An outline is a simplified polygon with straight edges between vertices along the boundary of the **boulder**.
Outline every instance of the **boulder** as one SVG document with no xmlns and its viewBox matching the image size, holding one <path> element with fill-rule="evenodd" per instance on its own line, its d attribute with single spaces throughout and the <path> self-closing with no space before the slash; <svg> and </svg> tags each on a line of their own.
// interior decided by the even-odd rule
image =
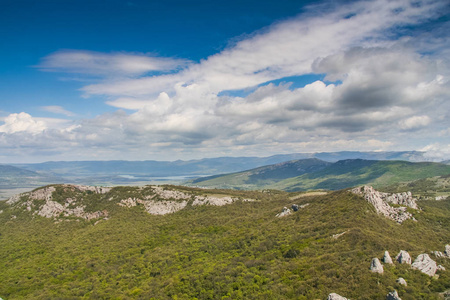
<svg viewBox="0 0 450 300">
<path fill-rule="evenodd" d="M 378 258 L 373 258 L 370 266 L 370 270 L 375 273 L 378 273 L 383 274 L 384 270 L 383 267 Z"/>
<path fill-rule="evenodd" d="M 396 257 L 396 261 L 402 264 L 404 263 L 409 264 L 411 264 L 411 258 L 408 252 L 403 250 L 402 249 Z"/>
<path fill-rule="evenodd" d="M 437 268 L 437 270 L 441 271 L 445 271 L 446 270 L 444 266 L 440 265 L 438 265 Z"/>
<path fill-rule="evenodd" d="M 395 281 L 398 283 L 402 285 L 407 286 L 407 284 L 405 279 L 401 277 L 400 277 Z"/>
<path fill-rule="evenodd" d="M 445 245 L 444 255 L 449 258 L 450 258 L 450 245 L 446 244 L 448 245 Z"/>
<path fill-rule="evenodd" d="M 291 214 L 292 212 L 289 208 L 285 207 L 284 207 L 282 212 L 276 215 L 276 217 L 283 217 Z"/>
<path fill-rule="evenodd" d="M 394 291 L 387 294 L 386 299 L 387 300 L 401 300 L 401 299 L 398 295 L 397 291 L 395 289 Z"/>
<path fill-rule="evenodd" d="M 299 208 L 297 204 L 293 204 L 291 207 L 294 212 L 298 211 Z"/>
<path fill-rule="evenodd" d="M 412 265 L 412 268 L 416 269 L 430 276 L 434 276 L 436 272 L 437 268 L 437 266 L 436 262 L 431 259 L 428 254 L 420 254 L 416 259 Z"/>
<path fill-rule="evenodd" d="M 390 255 L 388 251 L 385 251 L 382 261 L 387 264 L 393 264 L 392 257 L 391 259 Z"/>
<path fill-rule="evenodd" d="M 348 299 L 339 295 L 335 293 L 330 293 L 327 298 L 327 300 L 348 300 Z"/>
</svg>

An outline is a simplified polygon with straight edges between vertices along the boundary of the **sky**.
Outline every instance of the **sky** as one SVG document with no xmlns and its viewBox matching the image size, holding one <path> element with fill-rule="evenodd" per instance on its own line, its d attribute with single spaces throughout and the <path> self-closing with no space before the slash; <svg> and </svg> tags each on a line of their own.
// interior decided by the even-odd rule
<svg viewBox="0 0 450 300">
<path fill-rule="evenodd" d="M 450 0 L 374 0 L 370 1 L 220 0 L 151 0 L 51 0 L 0 0 L 0 163 L 27 163 L 64 160 L 183 160 L 225 156 L 265 156 L 290 153 L 347 151 L 425 151 L 429 160 L 450 159 Z"/>
</svg>

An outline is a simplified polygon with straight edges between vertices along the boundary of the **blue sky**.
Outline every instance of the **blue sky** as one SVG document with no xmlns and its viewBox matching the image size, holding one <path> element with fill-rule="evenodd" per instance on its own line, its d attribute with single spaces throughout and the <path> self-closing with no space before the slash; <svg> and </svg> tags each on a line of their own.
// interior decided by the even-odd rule
<svg viewBox="0 0 450 300">
<path fill-rule="evenodd" d="M 428 0 L 320 1 L 122 1 L 116 0 L 94 1 L 25 1 L 2 0 L 0 7 L 0 162 L 36 162 L 52 160 L 143 159 L 169 160 L 224 156 L 270 155 L 281 153 L 353 150 L 367 151 L 390 150 L 424 150 L 434 160 L 450 159 L 449 88 L 449 2 Z"/>
</svg>

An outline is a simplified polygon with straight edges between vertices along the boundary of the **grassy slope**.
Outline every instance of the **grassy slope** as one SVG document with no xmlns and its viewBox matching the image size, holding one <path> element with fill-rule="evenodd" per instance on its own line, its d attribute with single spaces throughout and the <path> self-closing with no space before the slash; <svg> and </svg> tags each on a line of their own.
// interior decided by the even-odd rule
<svg viewBox="0 0 450 300">
<path fill-rule="evenodd" d="M 321 170 L 332 164 L 318 159 L 312 158 L 310 159 L 295 160 L 257 168 L 241 172 L 223 175 L 219 175 L 196 179 L 191 182 L 191 184 L 199 185 L 205 187 L 232 188 L 243 189 L 255 189 L 274 184 L 285 179 L 295 177 L 303 174 Z"/>
<path fill-rule="evenodd" d="M 424 251 L 442 250 L 450 235 L 450 201 L 428 201 L 419 203 L 423 210 L 415 215 L 419 222 L 408 221 L 400 225 L 376 215 L 372 207 L 360 197 L 341 191 L 322 196 L 305 197 L 294 200 L 298 204 L 311 204 L 294 214 L 284 218 L 273 217 L 284 207 L 294 203 L 289 198 L 296 195 L 274 191 L 265 193 L 215 190 L 214 193 L 224 193 L 261 200 L 257 202 L 241 202 L 221 207 L 203 206 L 189 208 L 167 216 L 151 216 L 138 207 L 125 209 L 108 200 L 112 195 L 84 195 L 85 201 L 92 201 L 91 209 L 107 208 L 110 212 L 110 219 L 94 226 L 92 222 L 63 222 L 55 225 L 52 220 L 32 216 L 27 212 L 10 211 L 4 203 L 0 203 L 3 212 L 0 217 L 0 297 L 7 299 L 151 299 L 290 299 L 325 299 L 328 293 L 335 292 L 352 299 L 383 299 L 390 289 L 397 288 L 402 299 L 437 299 L 437 292 L 450 287 L 449 271 L 442 272 L 438 281 L 404 266 L 387 267 L 383 275 L 373 274 L 368 270 L 372 257 L 382 257 L 384 250 L 390 250 L 392 257 L 401 249 L 410 251 L 413 258 Z M 110 193 L 124 195 L 137 193 L 131 188 L 117 188 Z M 408 287 L 398 286 L 395 281 L 400 275 L 408 281 Z M 439 262 L 450 270 L 450 261 L 442 258 Z M 336 240 L 330 236 L 344 231 L 348 232 Z M 16 219 L 11 220 L 11 214 L 17 215 Z"/>
<path fill-rule="evenodd" d="M 382 187 L 402 182 L 410 181 L 423 178 L 450 174 L 450 166 L 436 163 L 430 163 L 426 162 L 420 163 L 413 163 L 402 161 L 378 161 L 356 160 L 347 160 L 338 162 L 320 171 L 303 175 L 298 177 L 286 179 L 276 184 L 269 186 L 269 188 L 281 189 L 289 191 L 316 189 L 328 189 L 335 190 L 365 184 L 370 184 L 376 187 Z"/>
</svg>

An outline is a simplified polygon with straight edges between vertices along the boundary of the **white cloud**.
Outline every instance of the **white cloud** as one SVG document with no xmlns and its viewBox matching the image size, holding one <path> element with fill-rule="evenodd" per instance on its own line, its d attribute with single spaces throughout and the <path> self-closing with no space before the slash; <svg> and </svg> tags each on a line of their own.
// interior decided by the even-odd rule
<svg viewBox="0 0 450 300">
<path fill-rule="evenodd" d="M 132 159 L 144 159 L 152 156 L 161 159 L 187 158 L 226 155 L 264 155 L 276 153 L 322 151 L 359 150 L 401 150 L 412 145 L 410 133 L 414 130 L 415 149 L 429 144 L 432 139 L 446 139 L 445 130 L 449 127 L 448 118 L 450 90 L 448 60 L 444 56 L 423 54 L 411 41 L 415 38 L 396 40 L 394 34 L 388 36 L 385 31 L 404 25 L 414 25 L 424 19 L 433 17 L 435 11 L 441 3 L 437 1 L 422 1 L 420 6 L 406 0 L 378 0 L 357 2 L 330 9 L 318 10 L 272 26 L 200 62 L 178 70 L 186 62 L 142 55 L 120 54 L 105 54 L 89 52 L 58 52 L 47 57 L 40 66 L 49 69 L 106 76 L 103 82 L 86 86 L 82 90 L 88 95 L 105 95 L 110 106 L 136 111 L 130 114 L 121 110 L 72 123 L 52 123 L 42 120 L 49 128 L 37 135 L 19 140 L 5 135 L 6 143 L 28 143 L 42 149 L 58 149 L 75 152 L 79 155 L 88 155 L 91 146 L 102 159 L 121 158 L 124 152 L 133 154 Z M 318 80 L 299 88 L 293 88 L 289 84 L 257 86 L 268 81 L 294 75 L 304 75 L 310 73 L 325 74 L 327 80 L 340 80 L 333 84 Z M 222 90 L 252 88 L 253 92 L 243 97 L 220 96 Z M 132 79 L 108 78 L 106 72 L 137 77 Z M 169 74 L 146 76 L 145 72 L 176 70 Z M 4 133 L 12 133 L 12 127 L 5 123 L 0 129 Z M 65 113 L 62 107 L 47 107 L 47 111 Z"/>
<path fill-rule="evenodd" d="M 25 132 L 33 134 L 37 134 L 40 133 L 46 129 L 46 124 L 42 121 L 38 121 L 34 119 L 28 114 L 24 112 L 19 113 L 13 113 L 3 119 L 5 124 L 0 126 L 0 132 L 11 134 L 19 132 Z"/>
<path fill-rule="evenodd" d="M 401 129 L 407 130 L 418 129 L 426 126 L 430 124 L 431 120 L 428 116 L 414 116 L 409 118 L 408 118 L 399 122 L 399 125 Z"/>
<path fill-rule="evenodd" d="M 279 23 L 223 51 L 185 69 L 176 74 L 148 77 L 125 81 L 90 85 L 82 89 L 88 94 L 102 94 L 119 96 L 153 95 L 164 91 L 170 94 L 176 83 L 190 84 L 194 82 L 205 87 L 215 94 L 223 90 L 241 89 L 283 77 L 306 74 L 313 71 L 311 66 L 316 59 L 338 53 L 356 45 L 369 46 L 380 43 L 385 39 L 382 33 L 390 27 L 416 23 L 433 15 L 434 11 L 442 5 L 437 1 L 423 1 L 418 5 L 414 5 L 413 1 L 399 0 L 379 0 L 354 2 L 339 7 L 334 11 L 327 11 L 321 14 L 315 12 L 300 16 L 289 21 Z"/>
<path fill-rule="evenodd" d="M 187 65 L 188 60 L 161 57 L 143 54 L 125 53 L 103 53 L 91 51 L 79 50 L 63 50 L 51 54 L 43 58 L 41 62 L 37 67 L 45 71 L 76 73 L 95 75 L 109 76 L 113 75 L 118 76 L 134 76 L 144 74 L 151 71 L 169 71 Z"/>
<path fill-rule="evenodd" d="M 74 116 L 74 113 L 71 112 L 67 110 L 60 106 L 44 106 L 40 108 L 42 109 L 42 110 L 56 114 L 60 114 L 65 115 L 71 117 L 69 116 Z"/>
</svg>

